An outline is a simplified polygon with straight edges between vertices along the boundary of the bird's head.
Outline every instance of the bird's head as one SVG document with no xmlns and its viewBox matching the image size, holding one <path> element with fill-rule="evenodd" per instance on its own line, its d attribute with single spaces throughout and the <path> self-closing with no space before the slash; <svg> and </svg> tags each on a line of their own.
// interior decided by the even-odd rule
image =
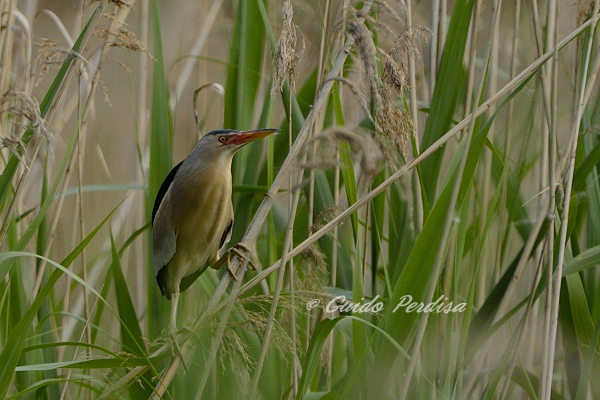
<svg viewBox="0 0 600 400">
<path fill-rule="evenodd" d="M 217 130 L 209 132 L 203 137 L 199 143 L 205 148 L 215 153 L 234 153 L 243 146 L 257 139 L 265 137 L 278 131 L 278 129 L 259 129 L 257 130 L 242 131 L 234 130 Z"/>
</svg>

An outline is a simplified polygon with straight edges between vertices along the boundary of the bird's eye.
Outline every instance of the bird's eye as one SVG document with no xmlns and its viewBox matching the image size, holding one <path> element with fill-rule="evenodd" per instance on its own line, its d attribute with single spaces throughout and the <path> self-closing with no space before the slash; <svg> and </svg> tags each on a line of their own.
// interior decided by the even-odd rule
<svg viewBox="0 0 600 400">
<path fill-rule="evenodd" d="M 227 140 L 225 136 L 220 136 L 218 139 L 220 143 L 225 143 L 226 141 Z"/>
</svg>

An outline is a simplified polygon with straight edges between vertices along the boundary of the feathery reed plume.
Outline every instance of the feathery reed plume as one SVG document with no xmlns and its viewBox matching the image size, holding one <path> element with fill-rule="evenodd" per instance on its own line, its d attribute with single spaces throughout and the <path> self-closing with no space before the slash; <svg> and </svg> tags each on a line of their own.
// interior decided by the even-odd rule
<svg viewBox="0 0 600 400">
<path fill-rule="evenodd" d="M 295 68 L 301 57 L 303 52 L 304 46 L 300 52 L 296 51 L 297 36 L 296 32 L 297 26 L 292 22 L 293 14 L 293 8 L 290 0 L 284 3 L 282 11 L 283 19 L 283 28 L 279 39 L 274 50 L 274 60 L 275 66 L 273 74 L 273 81 L 271 89 L 271 95 L 275 95 L 277 92 L 282 90 L 286 76 L 288 78 L 293 89 L 294 82 Z"/>
</svg>

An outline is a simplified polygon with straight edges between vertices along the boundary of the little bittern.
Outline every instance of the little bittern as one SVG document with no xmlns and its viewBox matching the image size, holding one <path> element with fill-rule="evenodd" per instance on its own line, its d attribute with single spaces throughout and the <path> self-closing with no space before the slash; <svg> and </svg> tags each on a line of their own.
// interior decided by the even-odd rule
<svg viewBox="0 0 600 400">
<path fill-rule="evenodd" d="M 217 268 L 224 264 L 219 258 L 219 251 L 230 239 L 234 215 L 231 199 L 232 189 L 231 162 L 235 152 L 247 143 L 274 133 L 277 129 L 261 129 L 252 131 L 218 130 L 206 134 L 197 144 L 188 157 L 177 165 L 168 175 L 160 188 L 155 201 L 152 216 L 152 251 L 154 270 L 162 294 L 171 300 L 170 331 L 173 339 L 176 329 L 176 316 L 180 292 L 185 290 L 210 266 Z"/>
</svg>

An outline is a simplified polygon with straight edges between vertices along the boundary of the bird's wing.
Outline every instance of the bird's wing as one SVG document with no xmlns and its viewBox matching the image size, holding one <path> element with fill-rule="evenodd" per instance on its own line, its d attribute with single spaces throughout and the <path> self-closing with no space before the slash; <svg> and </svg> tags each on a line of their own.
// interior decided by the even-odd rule
<svg viewBox="0 0 600 400">
<path fill-rule="evenodd" d="M 172 169 L 167 176 L 161 185 L 159 190 L 153 207 L 152 218 L 152 225 L 154 225 L 154 221 L 155 217 L 166 194 L 178 170 L 182 164 L 186 160 L 183 160 Z"/>
<path fill-rule="evenodd" d="M 167 265 L 175 253 L 176 249 L 176 232 L 172 224 L 171 217 L 169 212 L 170 208 L 168 192 L 175 176 L 183 161 L 173 168 L 165 179 L 160 188 L 153 207 L 152 220 L 153 233 L 152 240 L 152 252 L 155 275 L 158 275 L 160 270 Z"/>
<path fill-rule="evenodd" d="M 155 275 L 158 275 L 160 270 L 166 266 L 172 258 L 176 250 L 176 232 L 166 219 L 161 219 L 161 213 L 159 210 L 157 219 L 155 223 L 155 227 L 153 230 L 152 251 L 153 263 Z"/>
</svg>

